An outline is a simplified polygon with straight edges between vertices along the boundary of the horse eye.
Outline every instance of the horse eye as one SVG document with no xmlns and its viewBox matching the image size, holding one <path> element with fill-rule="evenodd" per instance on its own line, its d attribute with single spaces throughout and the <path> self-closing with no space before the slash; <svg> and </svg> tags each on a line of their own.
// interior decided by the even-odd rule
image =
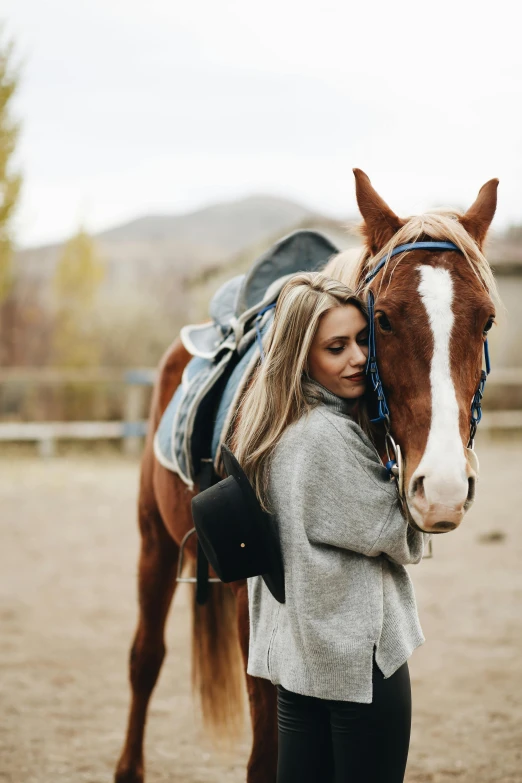
<svg viewBox="0 0 522 783">
<path fill-rule="evenodd" d="M 491 316 L 488 320 L 483 330 L 484 334 L 487 334 L 491 329 L 494 323 L 494 316 Z"/>
<path fill-rule="evenodd" d="M 383 332 L 389 333 L 393 330 L 390 322 L 388 318 L 384 313 L 381 312 L 377 314 L 377 321 L 380 328 Z"/>
</svg>

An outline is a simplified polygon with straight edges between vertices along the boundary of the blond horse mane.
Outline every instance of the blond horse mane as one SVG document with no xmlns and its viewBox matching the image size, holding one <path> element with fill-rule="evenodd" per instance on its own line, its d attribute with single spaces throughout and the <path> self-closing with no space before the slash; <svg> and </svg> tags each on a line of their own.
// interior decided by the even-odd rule
<svg viewBox="0 0 522 783">
<path fill-rule="evenodd" d="M 331 258 L 323 270 L 325 274 L 339 280 L 360 294 L 366 292 L 368 286 L 364 284 L 365 277 L 372 271 L 383 258 L 387 259 L 383 269 L 383 279 L 393 250 L 400 245 L 417 241 L 428 237 L 433 240 L 451 241 L 458 247 L 482 286 L 492 298 L 496 305 L 501 306 L 498 289 L 489 263 L 477 244 L 460 223 L 462 213 L 448 208 L 408 218 L 406 223 L 397 231 L 389 242 L 374 256 L 365 248 L 353 248 L 342 252 Z M 399 254 L 395 269 L 405 255 Z M 362 230 L 358 231 L 362 235 Z"/>
</svg>

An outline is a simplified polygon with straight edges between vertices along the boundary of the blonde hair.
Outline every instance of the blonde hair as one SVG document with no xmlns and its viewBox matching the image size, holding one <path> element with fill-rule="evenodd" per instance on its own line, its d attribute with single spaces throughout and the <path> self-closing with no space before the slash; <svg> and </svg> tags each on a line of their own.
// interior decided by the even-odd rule
<svg viewBox="0 0 522 783">
<path fill-rule="evenodd" d="M 367 287 L 364 282 L 365 278 L 383 258 L 387 259 L 382 274 L 381 280 L 384 278 L 390 255 L 395 248 L 401 245 L 425 239 L 451 241 L 457 246 L 482 286 L 491 297 L 496 305 L 502 307 L 495 280 L 490 265 L 478 245 L 459 221 L 464 215 L 457 210 L 446 208 L 407 218 L 405 223 L 379 252 L 372 256 L 368 249 L 364 249 L 356 259 L 353 250 L 344 251 L 331 259 L 322 272 L 340 280 L 354 289 L 358 294 L 366 293 Z M 397 264 L 401 262 L 403 256 L 399 254 Z M 364 225 L 358 232 L 364 234 Z"/>
<path fill-rule="evenodd" d="M 252 382 L 241 403 L 236 418 L 232 446 L 238 460 L 250 481 L 263 508 L 268 509 L 268 487 L 270 460 L 278 441 L 287 427 L 319 403 L 321 397 L 313 391 L 307 372 L 308 354 L 322 316 L 333 308 L 352 304 L 366 316 L 365 304 L 346 285 L 321 273 L 299 273 L 289 280 L 281 291 L 265 349 L 265 359 L 259 366 Z"/>
</svg>

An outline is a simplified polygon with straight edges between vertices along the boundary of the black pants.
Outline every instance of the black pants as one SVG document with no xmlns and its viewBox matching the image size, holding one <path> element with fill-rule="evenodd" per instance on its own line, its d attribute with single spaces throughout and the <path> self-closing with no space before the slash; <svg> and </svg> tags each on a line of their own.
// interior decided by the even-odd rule
<svg viewBox="0 0 522 783">
<path fill-rule="evenodd" d="M 277 783 L 403 783 L 409 747 L 411 720 L 411 689 L 407 662 L 387 680 L 374 662 L 373 671 L 373 700 L 371 704 L 327 700 L 295 694 L 278 685 L 278 720 L 279 744 Z"/>
</svg>

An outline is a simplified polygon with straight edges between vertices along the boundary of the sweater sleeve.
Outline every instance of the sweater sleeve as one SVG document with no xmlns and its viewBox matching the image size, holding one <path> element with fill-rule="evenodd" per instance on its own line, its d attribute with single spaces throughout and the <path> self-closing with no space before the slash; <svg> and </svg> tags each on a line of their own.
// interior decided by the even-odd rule
<svg viewBox="0 0 522 783">
<path fill-rule="evenodd" d="M 302 519 L 307 537 L 312 542 L 350 550 L 372 557 L 383 554 L 398 564 L 419 563 L 430 535 L 418 532 L 409 527 L 401 512 L 394 485 L 389 482 L 386 471 L 377 454 L 358 426 L 349 420 L 339 418 L 339 424 L 331 417 L 321 413 L 297 444 L 288 444 L 292 452 L 292 470 L 288 471 L 288 481 L 286 485 L 288 508 Z"/>
</svg>

